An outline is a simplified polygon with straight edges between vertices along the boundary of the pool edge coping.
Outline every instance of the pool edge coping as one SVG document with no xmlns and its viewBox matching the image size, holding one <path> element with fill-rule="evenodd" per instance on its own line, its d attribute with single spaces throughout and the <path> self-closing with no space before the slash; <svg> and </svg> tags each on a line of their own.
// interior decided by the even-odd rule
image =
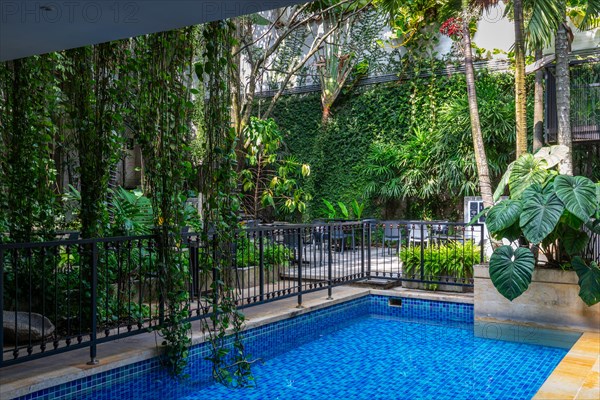
<svg viewBox="0 0 600 400">
<path fill-rule="evenodd" d="M 566 399 L 578 399 L 596 399 L 600 398 L 600 332 L 585 331 L 580 337 L 542 385 L 532 399 L 537 400 Z"/>
</svg>

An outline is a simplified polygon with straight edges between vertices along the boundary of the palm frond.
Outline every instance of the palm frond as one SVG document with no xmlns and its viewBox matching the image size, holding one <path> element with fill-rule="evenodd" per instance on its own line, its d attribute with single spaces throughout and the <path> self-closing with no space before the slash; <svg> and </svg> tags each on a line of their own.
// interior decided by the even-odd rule
<svg viewBox="0 0 600 400">
<path fill-rule="evenodd" d="M 600 0 L 588 0 L 584 18 L 581 22 L 577 27 L 582 30 L 589 30 L 594 29 L 600 27 Z"/>
<path fill-rule="evenodd" d="M 524 0 L 523 3 L 524 8 L 530 16 L 525 27 L 525 31 L 527 36 L 527 43 L 534 48 L 539 48 L 547 46 L 550 42 L 559 25 L 562 21 L 559 1 L 555 0 Z"/>
</svg>

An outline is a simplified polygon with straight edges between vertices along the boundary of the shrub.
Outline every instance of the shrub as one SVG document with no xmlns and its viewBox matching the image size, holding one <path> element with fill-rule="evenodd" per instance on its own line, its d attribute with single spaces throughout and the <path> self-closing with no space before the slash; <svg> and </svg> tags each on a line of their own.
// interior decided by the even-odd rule
<svg viewBox="0 0 600 400">
<path fill-rule="evenodd" d="M 293 257 L 293 251 L 282 244 L 271 243 L 265 240 L 263 244 L 263 264 L 265 269 L 270 270 L 279 265 L 287 265 Z M 259 242 L 250 240 L 248 237 L 238 239 L 236 253 L 236 266 L 239 268 L 257 266 L 260 264 L 260 255 Z"/>
<path fill-rule="evenodd" d="M 473 265 L 480 262 L 481 247 L 475 245 L 473 241 L 469 240 L 463 243 L 452 241 L 442 245 L 432 245 L 424 249 L 423 272 L 425 279 L 432 281 L 441 280 L 445 277 L 449 277 L 463 279 L 468 279 L 473 277 Z M 412 246 L 400 250 L 400 258 L 403 263 L 403 277 L 411 279 L 420 279 L 421 275 L 421 252 L 419 246 Z M 436 290 L 439 284 L 429 284 L 425 287 L 430 290 Z"/>
</svg>

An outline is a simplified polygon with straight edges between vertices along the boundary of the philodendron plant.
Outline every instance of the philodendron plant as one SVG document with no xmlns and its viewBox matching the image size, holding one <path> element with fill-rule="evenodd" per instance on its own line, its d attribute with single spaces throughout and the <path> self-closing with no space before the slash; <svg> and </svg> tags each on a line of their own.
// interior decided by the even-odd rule
<svg viewBox="0 0 600 400">
<path fill-rule="evenodd" d="M 495 249 L 489 261 L 490 278 L 498 291 L 511 301 L 521 295 L 529 286 L 539 253 L 544 253 L 549 263 L 564 267 L 572 266 L 579 278 L 580 297 L 589 306 L 600 302 L 600 270 L 596 260 L 585 260 L 582 255 L 590 240 L 589 231 L 600 234 L 600 185 L 583 176 L 560 175 L 557 166 L 567 151 L 564 146 L 544 147 L 534 155 L 525 154 L 509 165 L 493 197 L 497 202 L 508 184 L 510 199 L 503 200 L 487 210 L 486 224 L 491 235 L 497 240 L 506 239 L 514 245 L 503 245 Z"/>
</svg>

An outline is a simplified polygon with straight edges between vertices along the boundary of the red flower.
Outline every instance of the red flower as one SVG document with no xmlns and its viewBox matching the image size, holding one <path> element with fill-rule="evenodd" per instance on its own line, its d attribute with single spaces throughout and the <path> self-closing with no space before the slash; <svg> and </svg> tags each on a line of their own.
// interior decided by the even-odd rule
<svg viewBox="0 0 600 400">
<path fill-rule="evenodd" d="M 462 38 L 463 30 L 463 22 L 461 18 L 456 18 L 452 17 L 447 20 L 441 25 L 440 29 L 440 33 L 444 35 L 449 37 L 454 40 L 458 40 Z"/>
</svg>

